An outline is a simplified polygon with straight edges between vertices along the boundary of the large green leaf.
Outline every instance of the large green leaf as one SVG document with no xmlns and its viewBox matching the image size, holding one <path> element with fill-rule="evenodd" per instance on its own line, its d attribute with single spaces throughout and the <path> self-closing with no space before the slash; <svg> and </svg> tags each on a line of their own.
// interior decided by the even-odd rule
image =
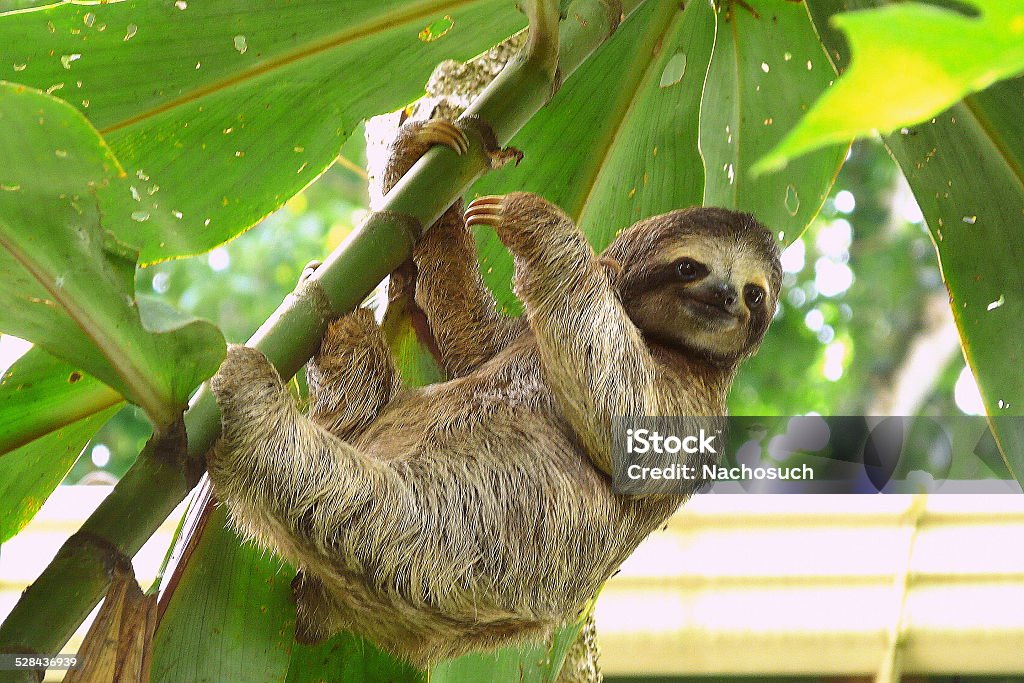
<svg viewBox="0 0 1024 683">
<path fill-rule="evenodd" d="M 124 180 L 116 160 L 89 122 L 63 101 L 22 86 L 0 83 L 0 145 L 6 162 L 0 172 L 0 330 L 31 341 L 103 381 L 143 408 L 156 424 L 168 424 L 183 407 L 191 390 L 215 371 L 224 355 L 224 340 L 209 322 L 175 320 L 159 307 L 142 304 L 134 299 L 134 254 L 108 233 L 110 217 L 103 212 L 104 199 L 122 193 Z"/>
<path fill-rule="evenodd" d="M 0 455 L 5 454 L 38 438 L 122 402 L 122 396 L 106 385 L 35 347 L 13 365 L 0 380 Z"/>
<path fill-rule="evenodd" d="M 223 508 L 206 511 L 205 532 L 194 539 L 196 543 L 188 558 L 188 571 L 178 574 L 171 599 L 167 600 L 153 644 L 152 680 L 156 683 L 186 683 L 204 681 L 245 681 L 249 683 L 276 683 L 282 681 L 287 670 L 292 637 L 288 614 L 294 621 L 294 607 L 290 606 L 288 588 L 293 572 L 282 571 L 281 562 L 251 545 L 241 545 L 237 537 L 224 528 L 225 513 Z"/>
<path fill-rule="evenodd" d="M 130 0 L 113 4 L 73 3 L 0 17 L 0 76 L 47 90 L 77 106 L 103 134 L 128 173 L 137 200 L 132 210 L 146 219 L 110 227 L 121 240 L 140 249 L 143 262 L 205 251 L 249 227 L 311 182 L 331 164 L 344 141 L 364 116 L 393 109 L 419 96 L 432 67 L 445 57 L 465 59 L 497 42 L 526 23 L 511 0 L 332 0 L 299 0 L 295 2 L 212 0 Z"/>
<path fill-rule="evenodd" d="M 697 142 L 700 98 L 715 35 L 715 14 L 707 2 L 689 2 L 683 11 L 674 3 L 648 2 L 634 12 L 613 37 L 565 83 L 552 101 L 532 119 L 510 143 L 525 153 L 522 163 L 485 176 L 472 187 L 473 194 L 492 194 L 522 190 L 536 192 L 559 205 L 578 222 L 595 248 L 601 249 L 612 241 L 617 232 L 639 219 L 681 207 L 700 204 L 704 190 L 704 171 Z M 510 290 L 512 261 L 492 231 L 483 231 L 479 241 L 484 277 L 506 310 L 519 306 Z"/>
<path fill-rule="evenodd" d="M 1024 73 L 1024 3 L 1001 0 L 963 0 L 980 11 L 979 16 L 967 16 L 958 12 L 915 2 L 832 16 L 831 23 L 845 32 L 855 58 L 833 89 L 827 91 L 792 131 L 759 165 L 763 168 L 778 168 L 791 158 L 825 145 L 925 121 L 971 93 L 984 89 L 996 81 Z"/>
<path fill-rule="evenodd" d="M 1024 357 L 1019 336 L 1024 308 L 1024 242 L 1020 241 L 1024 213 L 1024 123 L 1019 114 L 1024 95 L 1024 78 L 1000 83 L 957 104 L 928 123 L 908 128 L 907 133 L 885 136 L 886 143 L 906 175 L 934 239 L 965 354 L 979 384 L 987 412 L 991 416 L 1020 415 L 1024 409 Z M 996 435 L 1017 479 L 1024 477 L 1024 432 L 1011 429 L 1015 421 L 993 420 Z"/>
<path fill-rule="evenodd" d="M 122 402 L 113 405 L 87 415 L 7 453 L 0 460 L 0 543 L 6 542 L 28 523 L 67 473 L 89 441 L 100 427 L 121 408 Z M 5 408 L 11 391 L 6 387 L 0 388 L 0 409 Z M 21 375 L 17 363 L 5 379 Z"/>
<path fill-rule="evenodd" d="M 804 4 L 781 0 L 757 0 L 745 9 L 741 3 L 723 3 L 719 13 L 719 28 L 701 105 L 700 145 L 708 171 L 704 203 L 752 212 L 771 229 L 781 232 L 786 243 L 796 239 L 816 215 L 828 193 L 845 156 L 848 144 L 835 146 L 804 157 L 782 172 L 751 176 L 752 165 L 798 122 L 808 106 L 827 89 L 836 73 L 819 40 Z"/>
<path fill-rule="evenodd" d="M 935 244 L 966 357 L 978 382 L 989 416 L 1024 415 L 1024 358 L 1021 353 L 1019 320 L 1024 313 L 1024 278 L 1020 265 L 1024 260 L 1021 226 L 1024 215 L 1024 121 L 1019 114 L 1024 95 L 1024 77 L 1000 83 L 966 98 L 931 120 L 883 138 L 907 178 L 924 215 Z M 842 10 L 873 4 L 868 0 L 820 0 L 814 4 L 815 21 L 822 30 L 822 36 L 843 66 L 849 62 L 849 49 L 839 35 L 827 29 L 827 17 Z M 1012 420 L 994 419 L 991 423 L 1012 471 L 1019 480 L 1024 476 L 1024 436 Z"/>
</svg>

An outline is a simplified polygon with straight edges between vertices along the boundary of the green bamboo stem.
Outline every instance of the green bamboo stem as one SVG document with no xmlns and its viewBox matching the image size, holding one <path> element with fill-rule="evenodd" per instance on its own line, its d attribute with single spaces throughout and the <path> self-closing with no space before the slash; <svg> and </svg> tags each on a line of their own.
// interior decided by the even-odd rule
<svg viewBox="0 0 1024 683">
<path fill-rule="evenodd" d="M 0 628 L 0 651 L 48 654 L 58 653 L 108 587 L 113 562 L 132 557 L 197 482 L 205 466 L 205 455 L 220 433 L 220 417 L 212 395 L 205 385 L 197 394 L 185 416 L 189 443 L 186 458 L 172 458 L 159 446 L 147 447 L 119 484 L 24 594 Z M 444 148 L 431 149 L 387 196 L 384 208 L 370 218 L 316 270 L 305 288 L 289 296 L 248 342 L 265 353 L 283 377 L 290 377 L 314 354 L 329 320 L 356 307 L 379 282 L 409 257 L 416 235 L 410 233 L 410 225 L 429 226 L 490 167 L 480 136 L 471 136 L 471 150 L 460 157 Z M 559 79 L 567 78 L 614 32 L 622 16 L 630 14 L 643 0 L 576 0 L 568 9 L 557 41 L 543 39 L 557 27 L 557 1 L 539 0 L 530 11 L 535 33 L 526 57 L 511 62 L 466 111 L 489 125 L 500 145 L 505 145 L 551 97 Z M 35 680 L 34 676 L 5 678 L 0 671 L 0 680 Z"/>
</svg>

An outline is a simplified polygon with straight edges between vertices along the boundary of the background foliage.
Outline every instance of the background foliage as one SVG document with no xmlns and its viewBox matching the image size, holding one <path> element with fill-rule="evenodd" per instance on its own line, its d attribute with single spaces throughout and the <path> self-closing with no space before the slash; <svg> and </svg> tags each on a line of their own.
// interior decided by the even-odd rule
<svg viewBox="0 0 1024 683">
<path fill-rule="evenodd" d="M 271 11 L 241 13 L 229 0 L 198 3 L 128 1 L 108 4 L 68 3 L 9 12 L 38 3 L 0 3 L 0 79 L 0 147 L 9 161 L 0 171 L 0 251 L 9 296 L 0 328 L 38 345 L 11 366 L 0 387 L 0 539 L 16 534 L 59 481 L 124 480 L 118 504 L 147 504 L 129 473 L 140 471 L 136 457 L 154 429 L 165 430 L 192 388 L 211 373 L 224 349 L 217 331 L 188 317 L 210 319 L 228 341 L 244 342 L 289 293 L 304 263 L 337 247 L 367 213 L 365 162 L 358 126 L 363 118 L 402 106 L 419 95 L 430 69 L 442 58 L 466 59 L 524 26 L 523 16 L 506 0 L 294 2 Z M 729 401 L 736 414 L 1015 413 L 1024 399 L 1024 373 L 1014 327 L 1021 301 L 1019 221 L 1024 207 L 1024 124 L 1014 113 L 1024 93 L 1015 34 L 1024 31 L 1024 6 L 977 0 L 895 8 L 883 0 L 672 2 L 625 2 L 626 20 L 511 141 L 526 158 L 475 182 L 468 195 L 529 189 L 553 199 L 575 218 L 598 249 L 636 219 L 700 202 L 751 211 L 776 229 L 787 250 L 782 305 L 760 355 L 743 368 Z M 357 676 L 322 663 L 325 652 L 291 648 L 289 608 L 278 562 L 239 546 L 217 513 L 206 516 L 183 562 L 156 643 L 156 672 L 163 681 L 200 678 L 205 667 L 253 681 Z M 970 44 L 991 47 L 966 54 L 938 40 L 914 44 L 917 74 L 948 73 L 953 86 L 918 90 L 944 93 L 928 110 L 909 106 L 918 91 L 894 89 L 884 58 L 853 62 L 839 26 L 854 27 L 854 55 L 876 56 L 907 15 L 970 29 Z M 506 312 L 519 311 L 509 286 L 512 262 L 491 232 L 480 232 L 481 268 Z M 868 108 L 847 107 L 846 136 L 814 138 L 812 123 L 851 87 Z M 562 33 L 583 41 L 602 4 L 581 0 L 567 5 Z M 525 664 L 538 680 L 551 677 L 552 655 L 525 649 L 499 664 L 473 661 L 469 670 Z M 354 653 L 344 661 L 419 676 L 344 636 L 328 646 Z M 998 432 L 1005 456 L 1020 464 L 1019 434 Z M 507 96 L 507 118 L 533 96 L 523 87 Z M 167 653 L 185 650 L 203 665 L 187 670 Z M 24 346 L 4 336 L 0 344 L 10 362 Z M 871 11 L 830 24 L 831 16 L 849 8 Z M 883 134 L 848 147 L 848 137 L 877 129 Z M 250 620 L 270 612 L 257 636 L 247 632 Z M 0 627 L 0 645 L 18 630 L 13 622 Z M 442 178 L 443 197 L 465 190 Z M 116 524 L 102 528 L 118 546 Z"/>
</svg>

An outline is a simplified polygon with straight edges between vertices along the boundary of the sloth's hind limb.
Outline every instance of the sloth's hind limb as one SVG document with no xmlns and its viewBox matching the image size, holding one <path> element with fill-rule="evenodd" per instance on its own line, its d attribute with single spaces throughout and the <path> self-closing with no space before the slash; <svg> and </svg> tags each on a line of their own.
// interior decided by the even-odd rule
<svg viewBox="0 0 1024 683">
<path fill-rule="evenodd" d="M 373 564 L 396 550 L 390 546 L 406 544 L 419 525 L 410 489 L 391 467 L 346 443 L 301 414 L 272 365 L 258 350 L 233 345 L 219 371 L 210 382 L 222 414 L 222 436 L 209 456 L 208 467 L 217 497 L 226 504 L 236 529 L 300 567 L 334 567 L 364 576 Z"/>
</svg>

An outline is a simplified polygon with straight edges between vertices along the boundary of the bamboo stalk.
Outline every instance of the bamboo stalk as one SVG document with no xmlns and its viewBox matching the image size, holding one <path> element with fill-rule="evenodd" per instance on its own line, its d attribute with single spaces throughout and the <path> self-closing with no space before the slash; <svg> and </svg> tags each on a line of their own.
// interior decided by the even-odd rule
<svg viewBox="0 0 1024 683">
<path fill-rule="evenodd" d="M 54 655 L 65 644 L 108 587 L 114 561 L 132 557 L 197 482 L 205 466 L 205 455 L 220 433 L 219 411 L 206 385 L 197 394 L 185 416 L 188 438 L 187 455 L 169 454 L 166 445 L 154 440 L 106 499 L 24 594 L 0 628 L 0 651 Z M 480 135 L 472 135 L 470 152 L 459 157 L 447 149 L 430 150 L 388 195 L 383 210 L 371 215 L 347 242 L 334 251 L 301 290 L 289 296 L 249 341 L 273 362 L 283 377 L 291 377 L 314 353 L 329 320 L 356 307 L 377 284 L 410 256 L 413 244 L 423 226 L 429 226 L 490 167 Z M 532 31 L 526 57 L 513 60 L 466 111 L 488 125 L 503 146 L 543 107 L 557 88 L 557 84 L 577 69 L 616 29 L 622 17 L 631 13 L 645 0 L 577 0 L 568 7 L 557 42 L 557 0 L 539 0 L 530 7 Z M 4 679 L 0 672 L 0 680 L 37 680 L 32 673 Z"/>
</svg>

